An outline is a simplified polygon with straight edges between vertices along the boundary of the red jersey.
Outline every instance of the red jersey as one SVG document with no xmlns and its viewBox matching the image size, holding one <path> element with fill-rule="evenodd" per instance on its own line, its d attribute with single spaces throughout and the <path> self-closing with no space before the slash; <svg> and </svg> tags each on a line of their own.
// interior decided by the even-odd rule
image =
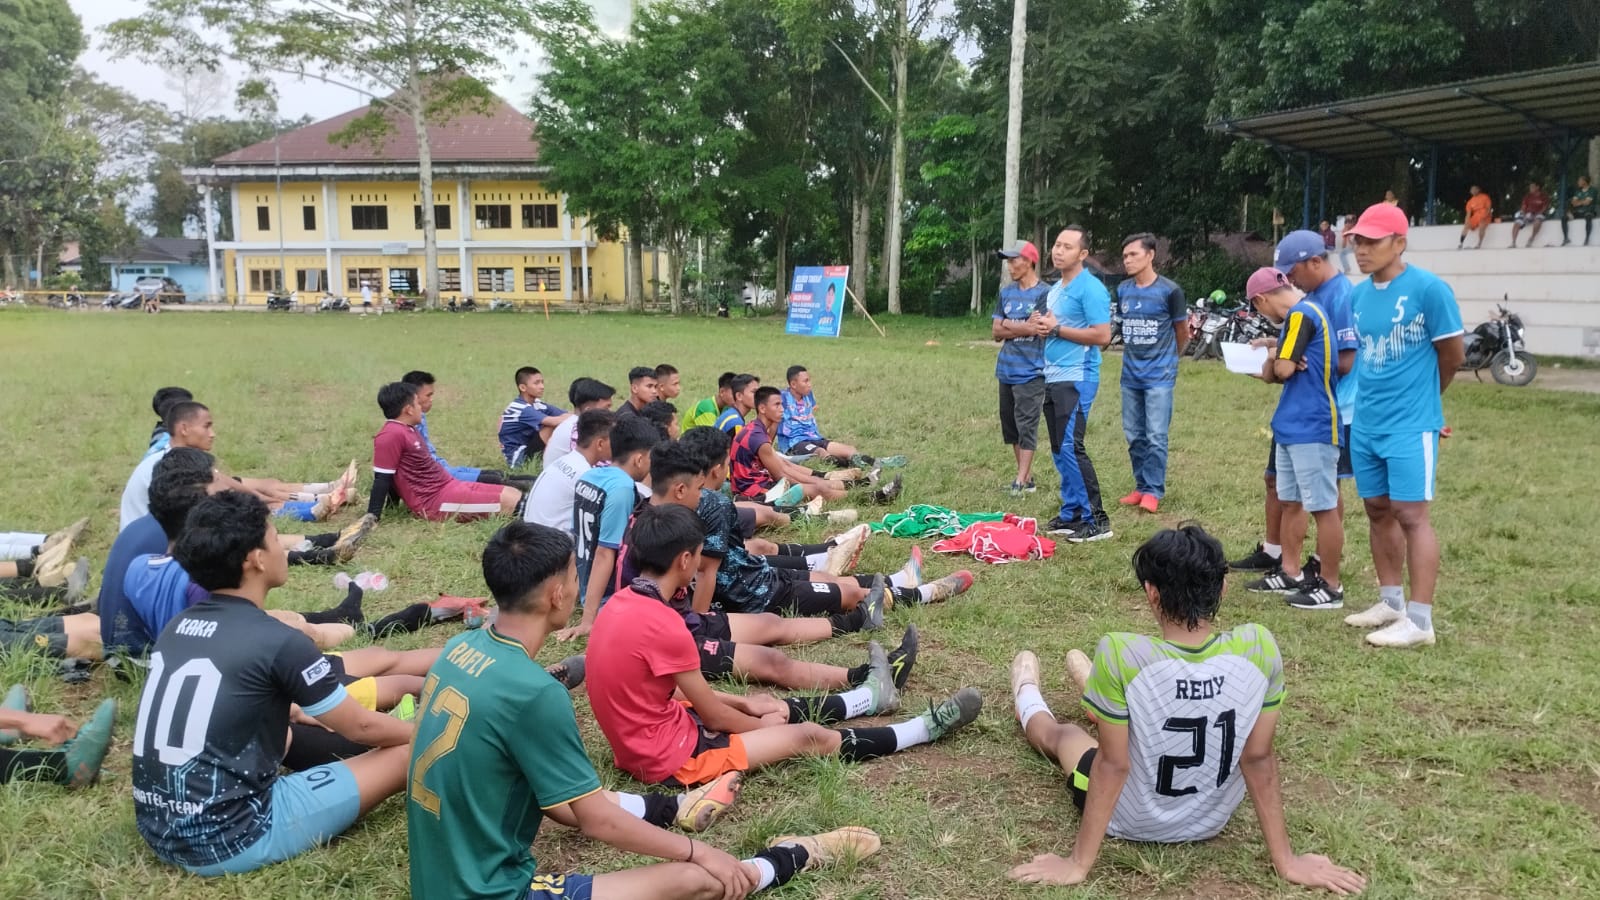
<svg viewBox="0 0 1600 900">
<path fill-rule="evenodd" d="M 429 452 L 417 431 L 413 428 L 395 420 L 387 420 L 374 438 L 373 468 L 375 472 L 393 474 L 395 487 L 408 508 L 420 515 L 437 507 L 440 494 L 453 480 L 450 475 Z"/>
<path fill-rule="evenodd" d="M 698 727 L 685 706 L 673 699 L 676 674 L 700 670 L 698 650 L 683 618 L 661 601 L 625 587 L 615 591 L 597 616 L 587 645 L 585 681 L 594 717 L 611 745 L 617 767 L 645 783 L 659 783 L 674 774 L 692 757 L 697 745 Z"/>
<path fill-rule="evenodd" d="M 760 458 L 759 449 L 771 441 L 763 422 L 757 417 L 740 430 L 732 444 L 730 462 L 730 479 L 734 493 L 742 497 L 758 498 L 775 485 L 771 474 Z"/>
</svg>

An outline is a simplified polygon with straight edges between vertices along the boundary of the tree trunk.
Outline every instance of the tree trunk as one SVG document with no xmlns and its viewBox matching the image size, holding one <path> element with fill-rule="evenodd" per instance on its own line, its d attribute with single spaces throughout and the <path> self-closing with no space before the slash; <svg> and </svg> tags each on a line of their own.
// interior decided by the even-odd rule
<svg viewBox="0 0 1600 900">
<path fill-rule="evenodd" d="M 776 280 L 774 302 L 774 309 L 786 311 L 788 295 L 788 261 L 787 250 L 789 226 L 788 215 L 783 215 L 777 220 L 776 239 Z"/>
<path fill-rule="evenodd" d="M 1010 59 L 1003 220 L 1003 246 L 1010 248 L 1018 239 L 1023 91 L 1023 80 L 1026 42 L 1027 0 L 1014 0 L 1014 9 Z M 1010 279 L 1008 266 L 1000 266 L 1001 286 L 1008 284 Z M 976 285 L 976 271 L 973 279 Z"/>
<path fill-rule="evenodd" d="M 433 198 L 433 180 L 431 148 L 421 104 L 413 109 L 413 121 L 418 138 L 417 143 L 419 163 L 419 186 L 424 244 L 424 269 L 423 278 L 427 308 L 436 310 L 439 306 L 439 281 L 438 240 Z M 472 296 L 475 281 L 471 280 L 471 273 L 462 272 L 461 283 L 464 287 L 463 293 L 468 297 Z M 381 297 L 384 286 L 380 285 L 378 289 Z"/>
<path fill-rule="evenodd" d="M 669 244 L 668 268 L 671 287 L 670 309 L 673 316 L 682 315 L 683 282 L 683 262 L 687 244 L 684 236 L 680 233 L 675 233 Z"/>
<path fill-rule="evenodd" d="M 970 282 L 971 286 L 970 311 L 975 314 L 981 312 L 982 306 L 982 290 L 983 258 L 979 252 L 977 236 L 973 234 L 969 240 L 969 248 L 972 271 Z"/>
<path fill-rule="evenodd" d="M 859 192 L 852 195 L 851 250 L 851 283 L 855 296 L 865 303 L 869 271 L 869 236 L 871 211 L 866 197 Z"/>
<path fill-rule="evenodd" d="M 34 287 L 38 289 L 42 289 L 44 276 L 43 264 L 44 252 L 44 245 L 41 243 L 36 250 L 36 256 L 34 274 Z"/>
<path fill-rule="evenodd" d="M 642 238 L 630 228 L 627 246 L 627 263 L 626 283 L 627 305 L 630 309 L 637 311 L 644 309 L 643 246 Z"/>
<path fill-rule="evenodd" d="M 907 77 L 907 66 L 909 47 L 907 0 L 898 0 L 895 13 L 895 32 L 892 51 L 895 83 L 895 101 L 891 180 L 887 213 L 887 237 L 884 251 L 887 288 L 887 311 L 892 314 L 901 314 L 900 280 L 902 233 L 902 212 L 905 175 L 905 132 Z"/>
</svg>

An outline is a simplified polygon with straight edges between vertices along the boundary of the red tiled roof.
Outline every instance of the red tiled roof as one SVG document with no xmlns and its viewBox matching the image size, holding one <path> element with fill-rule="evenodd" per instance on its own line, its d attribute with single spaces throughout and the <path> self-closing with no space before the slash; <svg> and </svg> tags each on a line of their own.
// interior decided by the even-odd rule
<svg viewBox="0 0 1600 900">
<path fill-rule="evenodd" d="M 396 162 L 416 162 L 416 134 L 410 119 L 390 113 L 394 129 L 378 146 L 361 139 L 345 147 L 327 139 L 369 111 L 367 106 L 284 133 L 277 140 L 276 157 L 273 139 L 219 157 L 213 161 L 216 166 L 272 164 L 276 161 L 286 164 L 319 164 Z M 505 101 L 497 98 L 497 103 L 488 113 L 470 112 L 428 129 L 434 163 L 469 162 L 535 162 L 538 150 L 532 120 Z"/>
</svg>

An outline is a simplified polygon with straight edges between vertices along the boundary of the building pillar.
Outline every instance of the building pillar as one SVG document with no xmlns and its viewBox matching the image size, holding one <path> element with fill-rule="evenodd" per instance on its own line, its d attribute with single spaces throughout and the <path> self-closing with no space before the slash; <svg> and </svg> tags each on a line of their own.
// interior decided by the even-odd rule
<svg viewBox="0 0 1600 900">
<path fill-rule="evenodd" d="M 592 300 L 592 287 L 590 282 L 589 265 L 588 241 L 586 235 L 581 245 L 581 259 L 582 297 L 586 302 Z"/>
<path fill-rule="evenodd" d="M 563 252 L 564 260 L 562 269 L 563 301 L 569 303 L 574 299 L 574 282 L 571 271 L 572 256 L 571 249 L 567 248 Z"/>
<path fill-rule="evenodd" d="M 245 302 L 248 291 L 248 286 L 245 279 L 245 263 L 243 251 L 235 250 L 235 281 L 237 296 L 241 303 Z M 237 219 L 237 206 L 236 206 L 235 218 Z M 235 198 L 238 193 L 235 189 Z"/>
<path fill-rule="evenodd" d="M 222 293 L 219 289 L 217 259 L 214 247 L 215 227 L 215 214 L 211 185 L 202 186 L 203 203 L 205 208 L 206 250 L 208 264 L 207 301 L 214 301 Z"/>
<path fill-rule="evenodd" d="M 458 273 L 458 293 L 467 298 L 471 298 L 475 282 L 469 269 L 468 243 L 470 239 L 469 196 L 469 179 L 464 176 L 457 181 L 458 207 Z"/>
</svg>

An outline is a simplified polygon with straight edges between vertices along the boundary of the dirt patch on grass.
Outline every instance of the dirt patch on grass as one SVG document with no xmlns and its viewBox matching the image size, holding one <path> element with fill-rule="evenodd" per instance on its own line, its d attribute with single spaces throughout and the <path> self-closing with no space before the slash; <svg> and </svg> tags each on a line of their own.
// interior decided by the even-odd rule
<svg viewBox="0 0 1600 900">
<path fill-rule="evenodd" d="M 1544 799 L 1582 808 L 1595 823 L 1600 823 L 1600 769 L 1566 767 L 1547 772 L 1511 772 L 1506 775 L 1505 781 L 1518 791 L 1531 794 Z"/>
</svg>

